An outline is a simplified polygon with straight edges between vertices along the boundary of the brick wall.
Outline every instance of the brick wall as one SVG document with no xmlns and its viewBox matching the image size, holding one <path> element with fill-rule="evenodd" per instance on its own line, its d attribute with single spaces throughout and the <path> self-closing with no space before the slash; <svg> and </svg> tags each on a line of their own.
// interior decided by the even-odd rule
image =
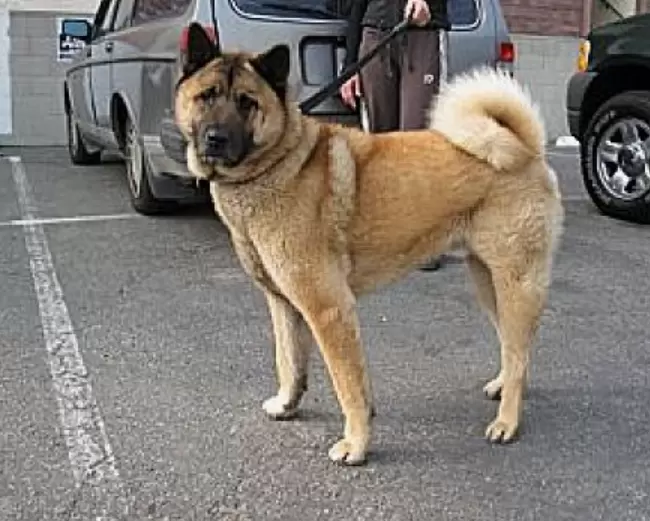
<svg viewBox="0 0 650 521">
<path fill-rule="evenodd" d="M 583 20 L 583 15 L 586 2 L 582 0 L 501 0 L 502 7 L 511 32 L 521 34 L 531 34 L 545 36 L 580 36 Z"/>
</svg>

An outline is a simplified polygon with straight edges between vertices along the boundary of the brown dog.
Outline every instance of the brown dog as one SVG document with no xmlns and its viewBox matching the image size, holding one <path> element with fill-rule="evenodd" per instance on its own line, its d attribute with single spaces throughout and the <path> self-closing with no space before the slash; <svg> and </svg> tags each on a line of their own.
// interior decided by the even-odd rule
<svg viewBox="0 0 650 521">
<path fill-rule="evenodd" d="M 493 442 L 512 440 L 519 427 L 529 361 L 529 351 L 545 304 L 553 257 L 562 230 L 563 210 L 555 175 L 544 160 L 544 122 L 525 91 L 507 75 L 485 68 L 455 79 L 439 95 L 429 130 L 374 135 L 305 117 L 287 98 L 290 54 L 288 47 L 279 44 L 262 54 L 220 53 L 197 24 L 192 26 L 175 99 L 176 120 L 189 143 L 187 158 L 192 176 L 209 180 L 216 211 L 230 231 L 234 248 L 246 272 L 255 280 L 267 298 L 275 336 L 275 358 L 279 391 L 262 405 L 270 417 L 288 417 L 295 412 L 306 386 L 311 332 L 319 346 L 345 418 L 344 437 L 329 450 L 330 459 L 356 465 L 365 460 L 371 437 L 372 396 L 355 308 L 358 296 L 395 280 L 429 258 L 451 248 L 464 247 L 479 301 L 497 330 L 501 344 L 501 371 L 484 389 L 490 397 L 502 396 L 497 417 L 487 428 L 486 437 Z"/>
</svg>

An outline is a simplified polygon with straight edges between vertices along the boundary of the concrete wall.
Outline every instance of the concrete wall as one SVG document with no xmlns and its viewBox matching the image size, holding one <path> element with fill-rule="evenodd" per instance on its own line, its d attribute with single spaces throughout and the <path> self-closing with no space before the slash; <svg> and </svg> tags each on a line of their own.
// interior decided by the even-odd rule
<svg viewBox="0 0 650 521">
<path fill-rule="evenodd" d="M 580 38 L 567 36 L 540 36 L 521 34 L 513 34 L 512 38 L 516 46 L 517 57 L 515 67 L 515 74 L 517 78 L 528 86 L 535 100 L 540 104 L 546 125 L 548 141 L 554 141 L 557 137 L 569 134 L 566 119 L 565 101 L 567 81 L 576 69 L 576 58 Z"/>
<path fill-rule="evenodd" d="M 11 11 L 40 11 L 44 12 L 51 11 L 56 11 L 62 13 L 94 12 L 99 4 L 99 0 L 0 0 L 0 9 L 6 8 Z"/>
<path fill-rule="evenodd" d="M 10 72 L 10 56 L 8 51 L 10 47 L 9 26 L 10 20 L 8 11 L 4 11 L 0 10 L 0 135 L 5 134 L 10 134 L 12 131 L 12 96 Z"/>
<path fill-rule="evenodd" d="M 525 34 L 549 36 L 579 36 L 585 29 L 586 11 L 591 0 L 501 0 L 502 7 L 511 32 L 518 34 Z"/>
<path fill-rule="evenodd" d="M 11 135 L 0 134 L 0 145 L 64 145 L 66 140 L 62 87 L 62 82 L 67 64 L 57 62 L 56 54 L 57 36 L 56 18 L 58 14 L 53 12 L 25 11 L 11 11 L 9 15 L 9 73 L 12 98 L 11 117 L 13 131 Z M 66 16 L 87 15 L 89 13 L 66 13 Z"/>
</svg>

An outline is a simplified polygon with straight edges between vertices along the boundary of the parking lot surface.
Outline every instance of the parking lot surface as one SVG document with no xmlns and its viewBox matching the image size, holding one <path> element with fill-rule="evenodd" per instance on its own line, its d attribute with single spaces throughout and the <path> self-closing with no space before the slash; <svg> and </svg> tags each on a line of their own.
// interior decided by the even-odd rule
<svg viewBox="0 0 650 521">
<path fill-rule="evenodd" d="M 438 272 L 419 272 L 361 301 L 360 312 L 377 404 L 374 440 L 366 467 L 342 468 L 327 460 L 327 449 L 341 434 L 342 418 L 317 350 L 312 358 L 310 385 L 299 419 L 285 422 L 268 421 L 260 403 L 275 392 L 270 322 L 263 299 L 237 266 L 225 230 L 208 207 L 155 218 L 138 216 L 130 209 L 122 166 L 71 167 L 64 149 L 6 149 L 0 164 L 0 514 L 2 520 L 100 520 L 346 521 L 505 520 L 640 521 L 650 518 L 650 409 L 648 313 L 650 243 L 647 229 L 599 216 L 585 196 L 572 152 L 550 151 L 566 196 L 567 222 L 549 301 L 534 350 L 521 439 L 508 446 L 491 446 L 482 436 L 498 405 L 482 397 L 481 387 L 497 370 L 499 344 L 475 303 L 461 263 L 451 262 Z"/>
</svg>

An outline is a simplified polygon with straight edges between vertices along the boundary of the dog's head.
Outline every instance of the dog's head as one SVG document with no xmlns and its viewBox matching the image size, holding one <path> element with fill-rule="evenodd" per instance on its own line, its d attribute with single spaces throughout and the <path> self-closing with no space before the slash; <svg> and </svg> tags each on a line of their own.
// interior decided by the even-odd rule
<svg viewBox="0 0 650 521">
<path fill-rule="evenodd" d="M 290 61 L 290 51 L 287 45 L 277 45 L 262 53 L 255 55 L 243 53 L 222 53 L 210 39 L 200 24 L 194 23 L 188 29 L 186 49 L 181 54 L 181 77 L 177 85 L 175 97 L 175 115 L 178 126 L 193 148 L 194 159 L 199 163 L 200 168 L 193 174 L 206 177 L 217 174 L 228 177 L 236 174 L 234 169 L 252 162 L 267 150 L 277 144 L 283 133 L 286 117 L 286 95 Z"/>
</svg>

